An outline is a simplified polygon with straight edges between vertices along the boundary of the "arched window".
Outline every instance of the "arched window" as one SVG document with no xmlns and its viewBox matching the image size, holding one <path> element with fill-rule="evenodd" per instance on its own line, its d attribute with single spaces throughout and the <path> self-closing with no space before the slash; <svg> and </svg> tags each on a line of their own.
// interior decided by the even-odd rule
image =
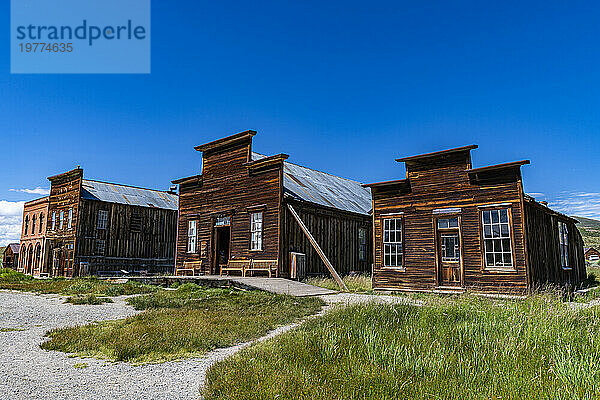
<svg viewBox="0 0 600 400">
<path fill-rule="evenodd" d="M 27 264 L 25 273 L 30 274 L 32 273 L 33 269 L 33 246 L 30 244 L 28 248 L 27 255 Z"/>
<path fill-rule="evenodd" d="M 34 264 L 33 269 L 41 268 L 40 264 L 41 254 L 41 245 L 38 243 L 36 246 L 35 251 Z"/>
<path fill-rule="evenodd" d="M 24 228 L 24 235 L 27 235 L 28 233 L 29 217 L 29 215 L 26 215 L 25 219 Z"/>
<path fill-rule="evenodd" d="M 35 234 L 36 221 L 36 217 L 35 213 L 32 217 L 32 224 L 31 233 L 34 234 Z"/>
<path fill-rule="evenodd" d="M 42 213 L 40 213 L 39 221 L 40 219 L 39 233 L 42 233 L 43 231 L 44 214 Z"/>
</svg>

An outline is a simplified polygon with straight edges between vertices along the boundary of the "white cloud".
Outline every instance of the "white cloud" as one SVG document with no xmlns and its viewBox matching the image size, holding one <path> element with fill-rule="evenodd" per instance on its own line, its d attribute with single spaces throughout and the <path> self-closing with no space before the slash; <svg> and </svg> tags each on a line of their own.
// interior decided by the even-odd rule
<svg viewBox="0 0 600 400">
<path fill-rule="evenodd" d="M 600 219 L 600 193 L 594 192 L 563 192 L 554 198 L 548 199 L 550 206 L 554 209 L 565 214 L 574 216 L 587 217 L 596 219 Z"/>
<path fill-rule="evenodd" d="M 0 246 L 4 246 L 10 243 L 18 243 L 20 239 L 24 201 L 11 202 L 11 201 L 0 200 Z"/>
<path fill-rule="evenodd" d="M 42 187 L 37 187 L 34 189 L 29 189 L 25 188 L 21 189 L 9 189 L 9 191 L 26 193 L 30 194 L 47 195 L 50 193 L 50 189 L 40 188 Z"/>
</svg>

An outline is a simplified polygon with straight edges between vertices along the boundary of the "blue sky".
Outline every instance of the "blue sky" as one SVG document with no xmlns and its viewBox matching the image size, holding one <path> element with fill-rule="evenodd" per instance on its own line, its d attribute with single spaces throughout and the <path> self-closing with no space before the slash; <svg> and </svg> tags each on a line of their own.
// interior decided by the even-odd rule
<svg viewBox="0 0 600 400">
<path fill-rule="evenodd" d="M 548 200 L 565 212 L 600 217 L 600 182 L 598 152 L 600 145 L 599 3 L 561 2 L 383 2 L 344 2 L 304 1 L 297 4 L 246 2 L 179 2 L 152 0 L 152 73 L 147 75 L 10 75 L 8 2 L 2 2 L 5 29 L 0 30 L 0 124 L 3 139 L 2 168 L 0 172 L 0 244 L 18 237 L 19 203 L 40 195 L 22 190 L 48 189 L 46 177 L 82 165 L 86 177 L 167 190 L 171 179 L 199 173 L 200 157 L 193 146 L 242 130 L 256 129 L 255 150 L 265 154 L 288 152 L 291 161 L 364 182 L 403 178 L 404 170 L 393 158 L 474 143 L 481 147 L 473 153 L 475 166 L 531 158 L 532 164 L 524 167 L 525 190 Z"/>
</svg>

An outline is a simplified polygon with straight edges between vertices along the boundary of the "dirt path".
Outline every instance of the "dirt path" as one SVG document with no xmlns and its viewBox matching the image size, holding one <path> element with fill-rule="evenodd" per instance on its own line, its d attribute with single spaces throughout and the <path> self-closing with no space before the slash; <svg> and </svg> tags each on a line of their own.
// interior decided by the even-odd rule
<svg viewBox="0 0 600 400">
<path fill-rule="evenodd" d="M 198 378 L 208 367 L 208 360 L 198 359 L 137 366 L 125 363 L 114 363 L 95 359 L 69 358 L 65 353 L 41 350 L 38 345 L 45 340 L 44 334 L 48 329 L 85 324 L 96 321 L 124 318 L 137 313 L 132 307 L 126 304 L 124 298 L 114 298 L 114 303 L 93 306 L 64 304 L 64 299 L 56 295 L 38 295 L 16 292 L 0 291 L 0 399 L 14 400 L 27 399 L 128 399 L 194 399 L 198 397 Z M 86 364 L 86 368 L 75 368 L 75 364 Z M 8 329 L 20 329 L 13 331 L 1 331 Z"/>
<path fill-rule="evenodd" d="M 128 399 L 197 399 L 209 368 L 216 363 L 255 343 L 270 339 L 297 327 L 305 321 L 323 314 L 332 307 L 371 301 L 387 303 L 417 303 L 398 296 L 380 296 L 340 293 L 320 297 L 327 303 L 321 312 L 302 321 L 277 328 L 265 336 L 250 342 L 212 351 L 200 358 L 138 366 L 120 362 L 110 362 L 89 358 L 71 358 L 60 352 L 41 350 L 38 345 L 45 340 L 45 332 L 51 329 L 85 324 L 95 321 L 119 319 L 136 314 L 136 310 L 127 304 L 124 297 L 114 299 L 114 303 L 93 306 L 65 304 L 64 297 L 56 295 L 38 295 L 20 292 L 0 291 L 0 392 L 0 399 Z M 85 367 L 76 369 L 76 365 Z"/>
</svg>

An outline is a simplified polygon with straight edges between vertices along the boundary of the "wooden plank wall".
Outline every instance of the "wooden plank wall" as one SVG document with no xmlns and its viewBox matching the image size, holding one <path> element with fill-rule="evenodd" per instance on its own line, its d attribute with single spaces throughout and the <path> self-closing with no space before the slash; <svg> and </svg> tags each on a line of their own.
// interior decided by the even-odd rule
<svg viewBox="0 0 600 400">
<path fill-rule="evenodd" d="M 457 153 L 440 159 L 435 162 L 429 161 L 427 165 L 414 162 L 407 165 L 409 181 L 393 186 L 373 188 L 375 216 L 374 221 L 375 248 L 374 287 L 382 289 L 431 290 L 438 286 L 436 264 L 436 244 L 433 209 L 461 208 L 461 235 L 463 254 L 463 287 L 483 292 L 521 292 L 527 289 L 527 275 L 523 226 L 520 172 L 516 170 L 493 173 L 496 177 L 484 176 L 485 185 L 472 181 L 467 171 L 470 167 L 470 154 Z M 510 203 L 515 261 L 515 269 L 511 271 L 490 271 L 483 268 L 483 245 L 480 231 L 482 206 L 498 203 Z M 382 267 L 382 215 L 404 213 L 400 217 L 404 219 L 404 271 Z"/>
<path fill-rule="evenodd" d="M 50 239 L 71 241 L 75 240 L 76 227 L 78 222 L 78 211 L 80 196 L 81 185 L 83 177 L 83 169 L 76 169 L 52 178 L 51 179 L 51 187 L 49 199 L 48 214 L 46 221 L 47 230 L 46 235 Z M 68 215 L 71 208 L 73 209 L 72 229 L 68 229 Z M 52 231 L 52 214 L 56 211 L 56 229 Z M 64 212 L 63 230 L 59 229 L 60 223 L 60 212 Z"/>
<path fill-rule="evenodd" d="M 281 165 L 273 166 L 252 174 L 244 164 L 250 161 L 251 138 L 227 146 L 204 152 L 202 178 L 194 182 L 180 184 L 180 215 L 178 223 L 177 262 L 180 267 L 185 261 L 203 260 L 203 273 L 219 273 L 217 268 L 211 268 L 214 221 L 217 214 L 231 216 L 230 257 L 234 259 L 279 259 L 279 230 L 282 184 Z M 263 211 L 263 251 L 250 251 L 250 207 L 256 207 L 255 211 Z M 197 220 L 197 250 L 193 253 L 187 253 L 187 230 L 189 220 Z M 203 241 L 208 247 L 204 258 L 201 253 Z"/>
<path fill-rule="evenodd" d="M 47 265 L 45 269 L 52 272 L 52 260 L 53 250 L 59 248 L 65 249 L 68 246 L 75 245 L 78 218 L 80 194 L 83 175 L 83 170 L 79 168 L 67 172 L 50 178 L 51 184 L 47 221 L 46 237 L 51 240 L 49 246 L 46 258 Z M 73 266 L 73 269 L 64 271 L 65 276 L 72 276 L 77 274 L 76 267 L 72 260 L 67 263 Z M 72 224 L 70 230 L 68 227 L 68 221 L 69 209 L 73 210 Z M 52 214 L 56 211 L 56 220 L 55 229 L 52 231 Z M 60 212 L 64 211 L 64 217 L 63 228 L 60 230 Z M 76 258 L 76 253 L 73 253 L 73 257 Z"/>
<path fill-rule="evenodd" d="M 586 269 L 583 248 L 583 240 L 573 221 L 550 212 L 544 207 L 529 201 L 525 202 L 527 236 L 529 261 L 531 274 L 531 281 L 534 287 L 543 287 L 549 284 L 561 286 L 575 286 L 581 283 L 586 277 Z M 561 264 L 560 255 L 560 246 L 558 226 L 559 221 L 566 223 L 568 228 L 568 238 L 569 246 L 568 250 L 571 269 L 564 269 Z"/>
<path fill-rule="evenodd" d="M 294 200 L 285 200 L 292 205 L 339 274 L 347 275 L 351 272 L 358 272 L 367 273 L 371 272 L 372 256 L 372 217 L 368 216 L 344 212 Z M 290 269 L 290 252 L 298 252 L 306 254 L 306 275 L 329 275 L 328 270 L 306 237 L 288 209 L 284 207 L 282 230 L 282 256 L 283 264 L 282 275 L 288 278 Z M 367 237 L 367 244 L 366 257 L 365 261 L 359 261 L 359 228 L 365 228 Z"/>
<path fill-rule="evenodd" d="M 172 274 L 174 269 L 175 243 L 177 220 L 177 211 L 173 210 L 129 205 L 82 199 L 80 205 L 78 236 L 76 251 L 76 262 L 89 262 L 90 273 L 94 274 L 100 271 L 138 270 L 145 270 L 151 273 L 167 273 Z M 107 229 L 96 229 L 98 210 L 108 211 Z M 105 251 L 103 256 L 97 253 L 97 243 L 98 239 L 105 240 Z M 131 229 L 132 217 L 141 222 L 140 229 Z"/>
</svg>

